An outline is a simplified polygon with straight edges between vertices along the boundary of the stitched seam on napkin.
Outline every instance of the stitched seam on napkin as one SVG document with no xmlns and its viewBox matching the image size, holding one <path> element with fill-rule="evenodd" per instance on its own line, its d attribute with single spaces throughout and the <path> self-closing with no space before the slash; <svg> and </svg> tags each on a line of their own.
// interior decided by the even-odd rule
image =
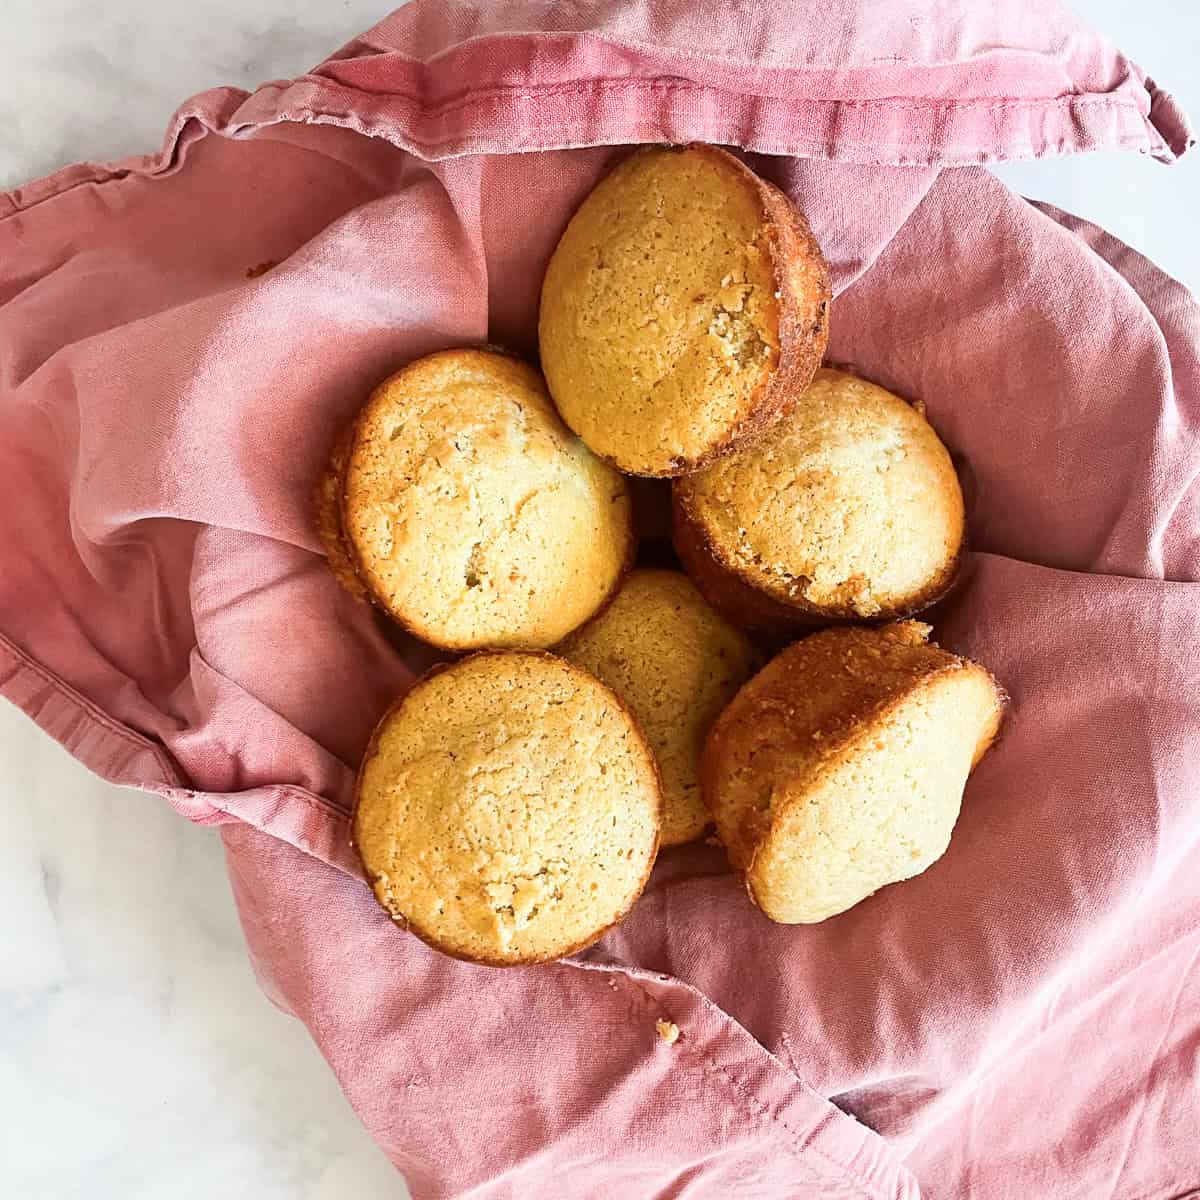
<svg viewBox="0 0 1200 1200">
<path fill-rule="evenodd" d="M 20 649 L 4 634 L 0 632 L 0 653 L 8 656 L 15 661 L 15 673 L 24 670 L 34 674 L 44 685 L 76 707 L 84 718 L 141 752 L 149 751 L 168 780 L 166 784 L 148 784 L 130 781 L 122 784 L 153 792 L 178 793 L 192 799 L 202 799 L 215 810 L 243 823 L 246 819 L 217 801 L 226 794 L 185 787 L 181 781 L 181 773 L 163 746 L 122 724 Z M 269 794 L 300 800 L 340 826 L 345 827 L 349 819 L 343 808 L 299 785 L 276 783 L 259 785 Z"/>
<path fill-rule="evenodd" d="M 593 88 L 603 90 L 684 90 L 754 100 L 773 100 L 786 104 L 879 109 L 903 112 L 977 111 L 986 112 L 1020 108 L 1053 108 L 1098 107 L 1131 108 L 1141 116 L 1145 116 L 1133 96 L 1079 93 L 1063 96 L 1004 100 L 997 98 L 983 98 L 976 100 L 949 100 L 937 97 L 909 97 L 902 101 L 889 98 L 856 99 L 810 96 L 783 96 L 775 93 L 726 88 L 716 84 L 700 83 L 677 76 L 641 78 L 595 76 L 580 80 L 532 86 L 498 85 L 469 89 L 436 104 L 427 104 L 418 95 L 397 91 L 370 91 L 328 76 L 308 75 L 286 83 L 263 85 L 285 92 L 289 87 L 309 82 L 362 96 L 401 101 L 433 117 L 455 112 L 483 101 L 512 98 L 533 100 L 576 93 Z"/>
<path fill-rule="evenodd" d="M 794 1074 L 802 1078 L 799 1070 L 797 1066 L 795 1056 L 792 1048 L 790 1036 L 786 1030 L 780 1030 L 780 1046 L 783 1059 Z"/>
<path fill-rule="evenodd" d="M 733 1092 L 744 1101 L 751 1115 L 764 1122 L 777 1124 L 793 1137 L 799 1145 L 784 1144 L 789 1153 L 803 1163 L 801 1151 L 814 1152 L 842 1176 L 847 1177 L 871 1200 L 876 1200 L 883 1195 L 879 1188 L 864 1178 L 849 1164 L 830 1155 L 812 1140 L 812 1134 L 801 1133 L 755 1098 L 737 1078 L 711 1056 L 702 1051 L 694 1051 L 695 1056 L 702 1060 L 702 1069 L 711 1077 L 713 1071 L 718 1072 Z M 660 1015 L 675 1022 L 675 1016 L 629 971 L 618 962 L 604 963 L 568 958 L 561 962 L 577 969 L 619 976 L 644 999 L 643 1016 Z M 732 1018 L 703 993 L 671 975 L 659 975 L 661 981 L 683 987 L 727 1023 L 742 1029 Z M 794 1072 L 794 1084 L 820 1103 L 827 1106 L 849 1121 L 854 1119 L 839 1111 L 832 1102 L 818 1093 Z M 767 1048 L 743 1030 L 763 1053 L 774 1058 Z M 675 1046 L 688 1046 L 686 1037 Z"/>
<path fill-rule="evenodd" d="M 695 1057 L 699 1058 L 705 1074 L 711 1077 L 715 1071 L 725 1080 L 730 1090 L 741 1099 L 748 1112 L 762 1121 L 780 1125 L 799 1145 L 784 1144 L 788 1152 L 799 1161 L 803 1162 L 802 1151 L 814 1153 L 840 1174 L 849 1178 L 869 1200 L 882 1194 L 850 1165 L 831 1156 L 813 1141 L 811 1134 L 805 1134 L 795 1129 L 783 1118 L 773 1113 L 760 1101 L 726 1068 L 704 1051 L 694 1051 Z M 613 972 L 638 991 L 646 1000 L 646 1013 L 664 1013 L 667 1018 L 674 1021 L 674 1016 L 633 976 L 616 967 Z M 826 1104 L 833 1105 L 830 1101 L 813 1092 L 816 1098 Z M 718 1010 L 727 1022 L 732 1022 L 730 1015 Z M 798 1079 L 799 1085 L 807 1090 L 813 1090 Z M 705 1002 L 711 1005 L 712 1001 L 698 993 Z M 681 982 L 669 977 L 672 982 Z"/>
<path fill-rule="evenodd" d="M 534 99 L 560 93 L 581 92 L 593 86 L 599 90 L 639 88 L 653 92 L 685 91 L 691 94 L 736 95 L 744 99 L 827 106 L 832 110 L 874 107 L 886 111 L 921 111 L 929 114 L 1026 108 L 1060 112 L 1064 117 L 1083 108 L 1129 112 L 1146 130 L 1144 134 L 1125 132 L 1104 143 L 1111 148 L 1154 146 L 1149 119 L 1132 97 L 1083 95 L 1047 99 L 1000 101 L 943 101 L 927 97 L 915 101 L 794 99 L 723 89 L 670 77 L 640 80 L 618 78 L 549 85 L 542 89 L 496 88 L 475 90 L 433 108 L 421 109 L 420 100 L 403 93 L 369 93 L 324 76 L 308 75 L 289 82 L 264 84 L 256 92 L 237 96 L 242 103 L 271 90 L 281 96 L 298 83 L 372 100 L 395 99 L 432 117 L 493 98 Z M 180 109 L 168 131 L 167 145 L 158 155 L 144 155 L 138 165 L 97 164 L 30 203 L 19 203 L 16 194 L 43 185 L 60 171 L 0 194 L 0 222 L 81 186 L 103 184 L 136 175 L 152 177 L 172 169 L 187 124 L 194 119 L 210 132 L 259 127 L 290 120 L 321 123 L 320 117 L 370 136 L 381 136 L 353 112 L 333 113 L 299 105 L 294 111 L 278 111 L 267 120 L 237 125 L 226 118 L 214 125 L 206 125 L 202 111 Z M 1037 156 L 1054 148 L 1047 139 L 1038 146 L 1027 140 L 1006 149 L 982 148 L 972 143 L 940 143 L 940 153 L 968 153 L 973 161 L 993 161 L 1017 150 Z M 406 132 L 409 144 L 426 150 L 466 140 L 461 134 L 455 139 L 424 139 Z M 913 150 L 913 144 L 863 140 L 863 152 Z M 938 161 L 937 152 L 895 160 L 894 165 L 932 165 Z M 538 128 L 542 135 L 592 127 L 590 121 Z M 803 144 L 819 155 L 827 147 L 812 140 Z M 74 171 L 77 164 L 62 168 L 62 173 Z M 218 89 L 233 94 L 236 89 Z"/>
<path fill-rule="evenodd" d="M 476 132 L 464 130 L 430 139 L 412 129 L 400 127 L 401 141 L 392 136 L 388 121 L 378 119 L 379 106 L 396 101 L 421 118 L 436 120 L 469 107 L 494 102 L 534 101 L 558 94 L 577 95 L 638 90 L 669 97 L 678 92 L 690 97 L 729 96 L 749 102 L 772 103 L 798 110 L 808 107 L 828 110 L 827 122 L 836 125 L 836 114 L 844 109 L 877 109 L 883 114 L 894 111 L 918 111 L 931 117 L 1008 110 L 1038 111 L 1062 120 L 1062 137 L 1044 138 L 1036 145 L 1027 137 L 1007 145 L 998 137 L 991 145 L 943 140 L 892 142 L 868 137 L 843 139 L 868 162 L 870 153 L 894 152 L 887 165 L 935 165 L 948 157 L 983 163 L 1025 153 L 1037 156 L 1053 151 L 1127 147 L 1157 152 L 1166 146 L 1134 98 L 1116 95 L 1072 95 L 1050 99 L 965 102 L 926 99 L 903 103 L 886 99 L 861 101 L 757 95 L 671 77 L 645 79 L 601 78 L 535 88 L 502 87 L 476 89 L 434 107 L 425 107 L 419 98 L 403 92 L 369 92 L 324 76 L 309 75 L 290 82 L 264 85 L 251 99 L 268 90 L 276 92 L 282 107 L 260 120 L 229 121 L 221 128 L 235 133 L 289 120 L 345 126 L 424 153 L 457 148 L 461 154 L 475 151 L 476 144 L 491 145 Z M 1132 116 L 1139 131 L 1117 130 L 1114 136 L 1089 141 L 1070 123 L 1087 109 Z M 532 125 L 525 133 L 537 133 L 537 148 L 552 149 L 563 135 L 595 129 L 596 119 L 587 117 L 569 123 Z M 809 138 L 787 143 L 779 152 L 828 156 L 830 140 Z M 736 140 L 732 125 L 707 123 L 716 140 Z M 298 98 L 293 108 L 286 107 L 288 91 L 307 88 L 323 94 Z M 640 140 L 646 120 L 631 132 Z M 895 152 L 909 151 L 909 158 L 896 158 Z M 514 149 L 529 149 L 528 145 L 514 141 Z M 336 110 L 329 107 L 330 99 L 341 101 Z M 483 152 L 503 152 L 493 146 Z M 693 130 L 693 139 L 706 136 Z M 748 148 L 763 150 L 765 143 Z"/>
<path fill-rule="evenodd" d="M 1127 131 L 1088 143 L 1076 138 L 1044 139 L 1037 145 L 1027 140 L 1001 147 L 980 147 L 974 143 L 941 141 L 935 150 L 912 142 L 894 143 L 876 139 L 857 142 L 858 153 L 844 161 L 894 166 L 957 166 L 1007 160 L 1025 153 L 1037 158 L 1100 149 L 1133 149 L 1148 152 L 1155 147 L 1143 135 Z M 356 116 L 300 106 L 278 112 L 269 119 L 231 126 L 235 136 L 242 131 L 287 122 L 325 124 L 352 129 L 366 136 L 377 137 L 403 150 L 412 149 L 423 154 L 453 156 L 457 154 L 499 153 L 487 138 L 468 132 L 435 139 L 423 139 L 405 128 L 400 139 L 383 122 L 364 120 Z M 537 143 L 522 142 L 513 146 L 509 153 L 590 147 L 646 140 L 646 121 L 631 131 L 634 136 L 620 138 L 615 142 L 598 142 L 591 136 L 596 120 L 584 117 L 577 122 L 536 126 Z M 760 138 L 743 147 L 753 152 L 827 158 L 830 140 L 813 138 L 782 141 Z M 691 139 L 735 144 L 740 140 L 732 123 L 706 125 L 704 132 L 692 129 Z"/>
<path fill-rule="evenodd" d="M 978 149 L 975 145 L 942 143 L 943 154 L 901 153 L 915 150 L 911 144 L 876 141 L 861 146 L 863 153 L 847 161 L 893 166 L 957 166 L 1008 160 L 1010 148 L 1003 150 Z M 427 142 L 406 133 L 404 143 L 394 142 L 376 127 L 332 114 L 308 110 L 280 114 L 277 120 L 350 127 L 367 136 L 384 138 L 403 149 L 412 147 L 422 152 L 448 151 L 461 154 L 490 153 L 486 141 L 469 135 Z M 594 122 L 585 119 L 571 124 L 541 127 L 538 132 L 556 144 L 537 143 L 534 150 L 565 149 L 622 143 L 596 143 L 585 136 L 582 140 L 560 143 L 559 139 L 574 132 L 584 133 L 593 127 Z M 777 153 L 808 157 L 822 157 L 829 143 L 819 140 L 809 139 L 787 143 L 760 141 L 746 148 L 759 153 Z M 1052 153 L 1073 153 L 1080 146 L 1044 141 L 1038 146 L 1027 142 L 1015 148 L 1036 157 L 1048 157 Z M 1144 139 L 1135 134 L 1124 134 L 1094 145 L 1091 149 L 1145 149 Z M 732 142 L 731 126 L 710 126 L 715 135 L 710 140 L 717 142 Z"/>
<path fill-rule="evenodd" d="M 342 808 L 319 794 L 295 784 L 266 784 L 260 786 L 272 794 L 282 795 L 301 800 L 309 806 L 323 813 L 340 825 L 348 825 L 348 816 Z M 205 797 L 212 795 L 224 795 L 224 793 L 216 793 L 202 792 Z M 245 819 L 234 813 L 229 813 L 240 821 Z"/>
<path fill-rule="evenodd" d="M 174 780 L 177 787 L 180 782 L 180 773 L 163 748 L 151 740 L 118 722 L 91 701 L 30 657 L 1 632 L 0 649 L 16 660 L 18 669 L 25 669 L 33 674 L 54 692 L 69 700 L 81 710 L 83 714 L 107 732 L 115 735 L 140 751 L 150 751 L 168 780 Z"/>
</svg>

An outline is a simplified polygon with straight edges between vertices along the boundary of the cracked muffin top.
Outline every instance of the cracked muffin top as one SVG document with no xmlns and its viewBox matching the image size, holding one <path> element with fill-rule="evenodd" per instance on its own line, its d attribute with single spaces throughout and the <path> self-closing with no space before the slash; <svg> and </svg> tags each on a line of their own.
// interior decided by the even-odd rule
<svg viewBox="0 0 1200 1200">
<path fill-rule="evenodd" d="M 793 411 L 750 448 L 673 484 L 677 546 L 687 568 L 708 600 L 731 619 L 750 628 L 765 628 L 754 593 L 773 604 L 781 618 L 790 612 L 799 624 L 833 620 L 880 619 L 911 615 L 937 600 L 955 578 L 966 532 L 963 497 L 950 455 L 919 408 L 871 383 L 843 371 L 821 369 Z"/>
<path fill-rule="evenodd" d="M 357 785 L 353 837 L 376 896 L 392 917 L 436 949 L 458 957 L 499 967 L 556 959 L 591 943 L 626 913 L 643 889 L 657 851 L 662 806 L 654 759 L 633 717 L 611 690 L 580 668 L 547 653 L 511 652 L 480 653 L 425 676 L 380 722 L 366 754 Z"/>
<path fill-rule="evenodd" d="M 629 474 L 672 477 L 694 470 L 758 435 L 786 412 L 818 367 L 828 334 L 829 271 L 803 218 L 780 191 L 759 178 L 734 156 L 712 146 L 652 147 L 631 155 L 593 190 L 571 220 L 550 261 L 542 290 L 539 337 L 543 371 L 562 417 L 594 451 Z"/>
<path fill-rule="evenodd" d="M 562 425 L 537 370 L 509 355 L 488 350 L 464 349 L 440 352 L 413 362 L 376 388 L 356 422 L 344 466 L 342 485 L 342 532 L 346 549 L 371 597 L 414 634 L 441 648 L 464 650 L 488 647 L 542 648 L 554 644 L 594 614 L 617 588 L 635 550 L 631 503 L 625 480 Z"/>
</svg>

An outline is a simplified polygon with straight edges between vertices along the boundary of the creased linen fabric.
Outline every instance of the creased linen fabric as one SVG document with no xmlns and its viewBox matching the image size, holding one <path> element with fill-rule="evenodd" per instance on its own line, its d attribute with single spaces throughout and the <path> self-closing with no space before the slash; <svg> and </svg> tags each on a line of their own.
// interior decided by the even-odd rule
<svg viewBox="0 0 1200 1200">
<path fill-rule="evenodd" d="M 1170 160 L 1191 143 L 1185 116 L 1134 64 L 1052 5 L 953 2 L 686 5 L 670 0 L 572 5 L 467 5 L 415 0 L 298 80 L 204 93 L 179 109 L 160 155 L 113 164 L 81 164 L 0 196 L 0 690 L 105 778 L 158 792 L 191 820 L 221 825 L 251 957 L 267 993 L 306 1022 L 365 1122 L 418 1197 L 987 1197 L 1172 1197 L 1197 1187 L 1200 889 L 1190 865 L 1200 842 L 1200 312 L 1182 287 L 1092 225 L 1014 197 L 975 163 L 1122 147 Z M 504 973 L 443 959 L 390 925 L 369 896 L 346 841 L 353 772 L 376 717 L 435 656 L 339 592 L 322 561 L 309 494 L 336 432 L 382 375 L 432 349 L 490 339 L 533 351 L 538 289 L 548 255 L 576 203 L 629 143 L 695 139 L 736 145 L 802 205 L 834 269 L 831 358 L 926 404 L 964 479 L 974 553 L 965 583 L 933 616 L 939 641 L 988 663 L 1014 697 L 1003 737 L 972 779 L 950 852 L 924 875 L 811 929 L 774 926 L 751 907 L 719 851 L 702 844 L 665 853 L 632 915 L 591 951 L 561 964 Z M 655 1035 L 659 1017 L 683 1031 L 672 1047 Z"/>
</svg>

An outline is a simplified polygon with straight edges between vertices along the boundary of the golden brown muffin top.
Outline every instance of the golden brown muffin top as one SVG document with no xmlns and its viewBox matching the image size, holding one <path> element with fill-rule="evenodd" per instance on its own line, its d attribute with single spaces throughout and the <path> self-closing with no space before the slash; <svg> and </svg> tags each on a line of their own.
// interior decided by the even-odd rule
<svg viewBox="0 0 1200 1200">
<path fill-rule="evenodd" d="M 780 317 L 794 303 L 793 288 L 803 288 L 805 339 L 818 335 L 823 348 L 829 276 L 810 233 L 785 198 L 732 156 L 713 147 L 657 148 L 637 152 L 599 183 L 574 216 L 552 256 L 543 286 L 539 332 L 542 363 L 555 401 L 567 422 L 596 452 L 629 473 L 652 476 L 675 475 L 708 460 L 779 416 L 791 395 L 767 395 L 791 326 Z M 806 355 L 802 389 L 819 361 L 821 349 Z"/>
<path fill-rule="evenodd" d="M 962 493 L 948 452 L 918 409 L 880 387 L 842 371 L 821 369 L 792 412 L 748 448 L 674 484 L 677 500 L 687 518 L 700 527 L 708 550 L 719 564 L 782 602 L 818 609 L 836 616 L 871 618 L 911 612 L 938 597 L 954 576 L 966 531 Z"/>
<path fill-rule="evenodd" d="M 642 890 L 657 852 L 661 798 L 655 763 L 635 722 L 611 691 L 587 673 L 552 655 L 524 652 L 481 653 L 424 677 L 380 723 L 360 771 L 354 828 L 356 844 L 380 904 L 431 945 L 455 956 L 495 965 L 512 965 L 554 959 L 590 943 L 625 913 Z"/>
<path fill-rule="evenodd" d="M 629 577 L 608 608 L 559 646 L 559 653 L 597 676 L 626 702 L 638 720 L 657 759 L 662 780 L 664 803 L 662 845 L 680 845 L 699 836 L 711 820 L 700 795 L 698 771 L 703 739 L 720 711 L 753 670 L 757 655 L 749 640 L 712 610 L 686 576 L 673 570 L 637 569 Z"/>
<path fill-rule="evenodd" d="M 593 614 L 614 590 L 634 552 L 631 506 L 625 482 L 561 424 L 537 370 L 507 355 L 481 350 L 449 350 L 417 360 L 376 389 L 358 420 L 344 476 L 343 528 L 358 574 L 376 599 L 415 635 L 444 648 L 543 647 L 555 643 Z"/>
</svg>

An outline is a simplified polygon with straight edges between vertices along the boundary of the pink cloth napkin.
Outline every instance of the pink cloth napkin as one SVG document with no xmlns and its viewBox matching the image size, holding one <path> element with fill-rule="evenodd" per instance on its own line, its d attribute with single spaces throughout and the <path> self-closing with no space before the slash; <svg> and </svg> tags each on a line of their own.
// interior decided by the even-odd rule
<svg viewBox="0 0 1200 1200">
<path fill-rule="evenodd" d="M 414 2 L 298 80 L 198 95 L 177 113 L 160 156 L 72 167 L 0 198 L 0 690 L 107 779 L 157 792 L 194 821 L 221 825 L 250 953 L 267 994 L 306 1023 L 371 1132 L 424 1198 L 897 1198 L 997 1198 L 1162 1198 L 1200 1190 L 1200 975 L 1200 649 L 1200 312 L 1183 288 L 1092 225 L 1015 197 L 975 163 L 1123 147 L 1168 160 L 1191 141 L 1183 113 L 1130 62 L 1051 4 L 1026 2 L 811 0 L 712 7 L 662 0 L 576 5 Z M 342 595 L 324 567 L 308 495 L 336 431 L 380 376 L 430 349 L 489 338 L 531 351 L 540 275 L 566 218 L 623 143 L 692 139 L 735 144 L 804 206 L 837 281 L 830 358 L 921 399 L 955 453 L 968 493 L 974 554 L 967 583 L 935 617 L 939 640 L 990 665 L 1014 696 L 1004 737 L 973 778 L 949 853 L 927 873 L 815 928 L 776 927 L 752 909 L 717 850 L 701 845 L 665 853 L 632 916 L 591 951 L 563 963 L 505 973 L 442 959 L 383 918 L 346 847 L 352 774 L 376 716 L 433 656 Z M 672 1047 L 655 1036 L 659 1017 L 683 1031 Z"/>
</svg>

